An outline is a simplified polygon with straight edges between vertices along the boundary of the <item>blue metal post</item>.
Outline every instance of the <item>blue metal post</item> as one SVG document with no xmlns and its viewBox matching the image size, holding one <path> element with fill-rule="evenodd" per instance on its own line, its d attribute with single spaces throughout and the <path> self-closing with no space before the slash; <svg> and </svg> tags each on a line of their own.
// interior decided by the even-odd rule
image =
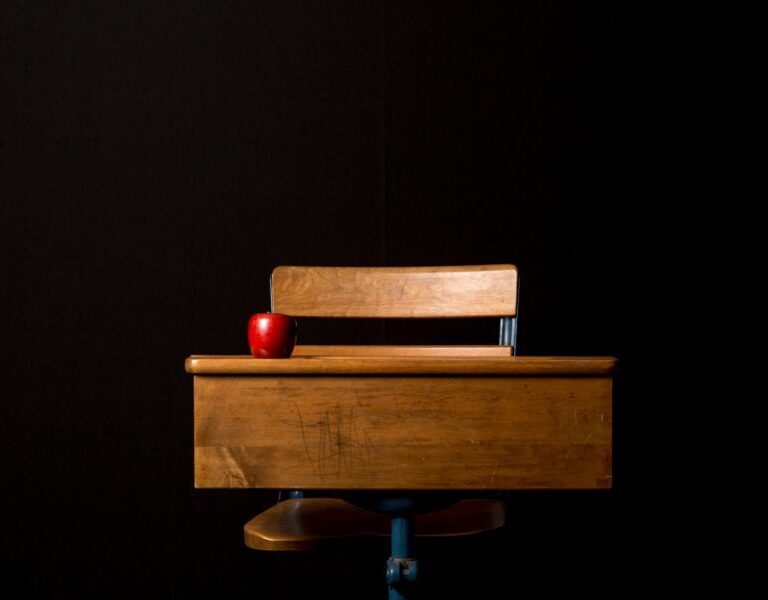
<svg viewBox="0 0 768 600">
<path fill-rule="evenodd" d="M 411 549 L 413 520 L 412 517 L 404 517 L 393 517 L 391 526 L 392 528 L 391 545 L 393 558 L 409 558 Z"/>
<path fill-rule="evenodd" d="M 391 523 L 391 548 L 392 556 L 387 562 L 387 571 L 386 576 L 389 587 L 389 600 L 406 600 L 409 585 L 416 581 L 418 570 L 418 562 L 411 558 L 413 535 L 413 516 L 394 516 Z"/>
<path fill-rule="evenodd" d="M 503 317 L 500 321 L 500 334 L 499 341 L 500 345 L 510 345 L 513 349 L 513 354 L 517 354 L 516 330 L 517 321 L 517 317 Z"/>
</svg>

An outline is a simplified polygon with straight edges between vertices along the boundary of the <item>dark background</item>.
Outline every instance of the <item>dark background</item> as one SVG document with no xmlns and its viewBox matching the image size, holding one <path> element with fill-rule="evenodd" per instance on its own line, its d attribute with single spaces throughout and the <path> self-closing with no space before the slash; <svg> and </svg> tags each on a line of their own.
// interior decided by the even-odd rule
<svg viewBox="0 0 768 600">
<path fill-rule="evenodd" d="M 383 598 L 384 541 L 326 554 L 271 554 L 244 549 L 241 525 L 274 501 L 274 493 L 193 489 L 191 380 L 182 367 L 187 354 L 247 353 L 244 327 L 249 314 L 268 309 L 268 274 L 277 265 L 440 265 L 514 262 L 521 271 L 520 353 L 528 354 L 616 355 L 621 359 L 615 406 L 615 488 L 610 492 L 515 493 L 505 529 L 471 539 L 420 545 L 429 597 L 505 597 L 527 585 L 545 593 L 565 583 L 571 591 L 598 592 L 606 572 L 621 576 L 620 592 L 641 587 L 645 565 L 630 553 L 653 529 L 659 495 L 651 493 L 654 435 L 648 429 L 652 337 L 652 267 L 660 258 L 653 225 L 666 210 L 649 166 L 653 135 L 646 107 L 651 94 L 652 33 L 644 4 L 571 1 L 481 2 L 98 1 L 4 2 L 0 11 L 1 158 L 0 319 L 3 468 L 3 577 L 29 593 L 122 595 L 153 590 L 170 595 Z M 496 342 L 497 320 L 415 323 L 302 321 L 300 342 Z"/>
</svg>

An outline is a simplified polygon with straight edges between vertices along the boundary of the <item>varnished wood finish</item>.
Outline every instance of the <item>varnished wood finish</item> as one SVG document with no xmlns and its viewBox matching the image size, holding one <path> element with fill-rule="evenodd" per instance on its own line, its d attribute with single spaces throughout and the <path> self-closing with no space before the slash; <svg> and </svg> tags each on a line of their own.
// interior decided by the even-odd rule
<svg viewBox="0 0 768 600">
<path fill-rule="evenodd" d="M 479 375 L 596 376 L 610 375 L 614 368 L 616 359 L 609 357 L 493 357 L 377 356 L 354 356 L 350 357 L 334 356 L 300 356 L 287 359 L 259 359 L 247 356 L 191 356 L 186 361 L 187 372 L 198 375 L 279 375 L 407 375 Z"/>
<path fill-rule="evenodd" d="M 512 265 L 482 265 L 477 266 L 427 267 L 310 267 L 288 266 L 277 267 L 272 274 L 272 289 L 273 311 L 300 317 L 434 318 L 441 317 L 496 317 L 517 315 L 517 269 Z"/>
<path fill-rule="evenodd" d="M 398 345 L 299 345 L 294 348 L 292 357 L 351 357 L 355 356 L 374 357 L 495 357 L 507 357 L 512 355 L 512 346 L 486 345 L 467 346 L 457 345 L 438 346 L 430 345 L 412 345 L 408 346 Z"/>
<path fill-rule="evenodd" d="M 604 376 L 394 376 L 350 376 L 195 376 L 195 482 L 198 487 L 252 487 L 290 489 L 553 489 L 610 487 L 611 477 L 611 378 Z M 520 359 L 478 359 L 503 364 L 518 364 Z M 444 364 L 461 364 L 461 359 L 439 359 Z M 316 359 L 291 359 L 282 364 L 309 362 Z M 323 361 L 338 365 L 341 359 Z"/>
<path fill-rule="evenodd" d="M 313 550 L 362 536 L 388 536 L 390 532 L 390 516 L 362 509 L 336 498 L 306 498 L 287 500 L 279 503 L 250 520 L 244 527 L 244 539 L 247 547 L 262 550 Z M 501 527 L 505 520 L 505 503 L 499 500 L 471 499 L 461 501 L 451 507 L 415 517 L 415 529 L 418 537 L 454 536 L 468 535 Z"/>
</svg>

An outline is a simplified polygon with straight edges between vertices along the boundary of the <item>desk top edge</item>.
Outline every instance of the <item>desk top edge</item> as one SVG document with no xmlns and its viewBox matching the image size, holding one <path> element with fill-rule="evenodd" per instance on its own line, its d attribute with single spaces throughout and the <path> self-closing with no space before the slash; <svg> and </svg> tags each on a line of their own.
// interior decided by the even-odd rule
<svg viewBox="0 0 768 600">
<path fill-rule="evenodd" d="M 522 356 L 341 356 L 300 356 L 287 359 L 258 359 L 243 355 L 192 355 L 185 360 L 186 372 L 195 375 L 397 375 L 491 375 L 608 376 L 614 371 L 617 359 L 612 357 Z"/>
</svg>

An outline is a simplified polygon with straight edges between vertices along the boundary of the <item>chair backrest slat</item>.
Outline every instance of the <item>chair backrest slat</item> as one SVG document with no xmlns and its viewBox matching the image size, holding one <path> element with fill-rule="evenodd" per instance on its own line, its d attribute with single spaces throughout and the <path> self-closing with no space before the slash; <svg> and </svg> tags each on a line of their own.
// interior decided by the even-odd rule
<svg viewBox="0 0 768 600">
<path fill-rule="evenodd" d="M 477 266 L 409 267 L 317 267 L 281 266 L 272 271 L 272 311 L 300 317 L 405 318 L 485 317 L 511 317 L 517 315 L 517 268 L 512 265 L 483 265 Z"/>
</svg>

